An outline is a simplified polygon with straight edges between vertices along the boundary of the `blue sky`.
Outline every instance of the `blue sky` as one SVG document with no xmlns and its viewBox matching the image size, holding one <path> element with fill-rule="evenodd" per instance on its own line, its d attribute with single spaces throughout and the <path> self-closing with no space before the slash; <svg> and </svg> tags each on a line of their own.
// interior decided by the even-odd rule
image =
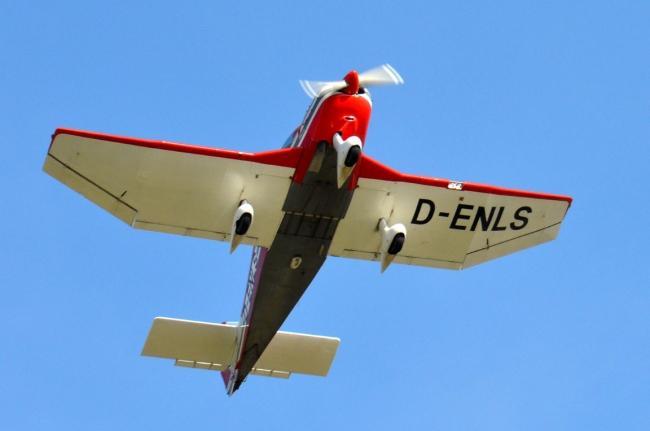
<svg viewBox="0 0 650 431">
<path fill-rule="evenodd" d="M 0 428 L 8 430 L 223 429 L 296 429 L 593 430 L 650 428 L 650 307 L 648 163 L 650 159 L 650 3 L 645 1 L 453 2 L 227 2 L 4 2 L 0 3 L 0 143 L 2 147 L 4 196 L 0 213 Z M 158 315 L 208 321 L 234 320 L 239 314 L 250 256 L 246 247 L 229 256 L 227 244 L 133 230 L 41 172 L 51 132 L 60 126 L 251 151 L 276 148 L 300 121 L 309 101 L 298 85 L 297 79 L 339 79 L 351 68 L 363 70 L 388 61 L 404 76 L 406 86 L 374 90 L 374 111 L 365 151 L 401 171 L 572 195 L 575 200 L 557 241 L 461 272 L 394 265 L 382 276 L 376 263 L 330 258 L 285 325 L 287 330 L 341 337 L 342 343 L 328 378 L 293 376 L 289 381 L 251 377 L 240 392 L 228 399 L 217 374 L 174 368 L 170 362 L 138 356 L 153 317 Z"/>
</svg>

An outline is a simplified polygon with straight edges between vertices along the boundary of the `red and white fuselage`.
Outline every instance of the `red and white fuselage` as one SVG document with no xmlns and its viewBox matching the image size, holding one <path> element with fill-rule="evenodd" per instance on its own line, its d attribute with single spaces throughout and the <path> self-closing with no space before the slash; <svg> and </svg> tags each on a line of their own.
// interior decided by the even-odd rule
<svg viewBox="0 0 650 431">
<path fill-rule="evenodd" d="M 301 153 L 283 209 L 285 215 L 271 248 L 254 247 L 239 325 L 240 331 L 236 356 L 232 366 L 221 372 L 229 394 L 238 389 L 319 269 L 327 255 L 338 221 L 344 217 L 350 202 L 357 179 L 354 168 L 359 159 L 353 160 L 352 166 L 346 166 L 345 161 L 352 151 L 361 151 L 364 145 L 372 109 L 370 95 L 358 86 L 358 75 L 353 71 L 345 77 L 354 84 L 352 90 L 326 93 L 315 98 L 307 112 L 304 120 L 285 145 L 290 148 L 301 148 Z M 314 220 L 326 219 L 335 227 L 319 237 L 307 235 L 298 231 L 292 232 L 285 228 L 298 218 Z M 321 204 L 309 207 L 315 199 L 321 200 Z M 278 293 L 278 279 L 281 284 L 282 294 Z"/>
</svg>

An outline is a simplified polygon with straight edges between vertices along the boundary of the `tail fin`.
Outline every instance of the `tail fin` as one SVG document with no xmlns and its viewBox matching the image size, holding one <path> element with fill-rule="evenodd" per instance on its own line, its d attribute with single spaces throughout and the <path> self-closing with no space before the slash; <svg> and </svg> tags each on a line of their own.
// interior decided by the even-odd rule
<svg viewBox="0 0 650 431">
<path fill-rule="evenodd" d="M 219 371 L 225 370 L 235 362 L 236 343 L 239 326 L 231 324 L 219 324 L 158 317 L 154 320 L 141 355 L 174 359 L 177 366 Z M 287 378 L 293 373 L 324 376 L 328 373 L 340 342 L 338 338 L 278 331 L 254 367 L 250 374 L 265 376 Z"/>
</svg>

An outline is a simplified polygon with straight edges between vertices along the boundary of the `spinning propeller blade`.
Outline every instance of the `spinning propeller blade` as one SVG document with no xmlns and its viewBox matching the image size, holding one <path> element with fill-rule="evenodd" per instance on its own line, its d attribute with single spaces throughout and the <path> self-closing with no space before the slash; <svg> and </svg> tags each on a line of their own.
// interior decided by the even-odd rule
<svg viewBox="0 0 650 431">
<path fill-rule="evenodd" d="M 332 91 L 336 91 L 344 89 L 350 85 L 349 77 L 356 75 L 358 78 L 358 86 L 362 87 L 366 87 L 384 85 L 396 85 L 403 84 L 404 80 L 394 68 L 387 63 L 378 67 L 371 69 L 359 74 L 353 71 L 347 74 L 345 80 L 333 81 L 311 81 L 301 80 L 300 85 L 309 97 L 316 97 L 324 93 Z"/>
</svg>

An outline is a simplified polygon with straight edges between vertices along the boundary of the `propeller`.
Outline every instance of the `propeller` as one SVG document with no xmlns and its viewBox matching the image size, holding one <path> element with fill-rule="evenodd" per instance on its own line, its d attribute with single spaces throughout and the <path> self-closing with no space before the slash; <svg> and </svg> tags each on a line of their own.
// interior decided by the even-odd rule
<svg viewBox="0 0 650 431">
<path fill-rule="evenodd" d="M 394 68 L 388 64 L 385 64 L 380 66 L 366 71 L 359 74 L 354 70 L 348 73 L 343 80 L 337 81 L 311 81 L 301 80 L 300 85 L 309 97 L 317 97 L 322 94 L 327 92 L 347 89 L 349 94 L 357 94 L 359 87 L 364 87 L 384 85 L 396 85 L 403 84 L 404 80 Z"/>
</svg>

